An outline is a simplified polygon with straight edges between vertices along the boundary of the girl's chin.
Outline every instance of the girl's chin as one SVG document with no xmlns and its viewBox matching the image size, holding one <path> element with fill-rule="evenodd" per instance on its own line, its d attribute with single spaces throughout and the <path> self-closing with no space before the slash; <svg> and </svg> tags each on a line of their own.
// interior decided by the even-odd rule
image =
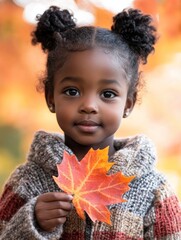
<svg viewBox="0 0 181 240">
<path fill-rule="evenodd" d="M 100 148 L 98 147 L 102 145 L 100 141 L 99 143 L 96 138 L 96 140 L 94 139 L 90 139 L 90 138 L 88 139 L 84 137 L 85 138 L 73 139 L 72 138 L 71 143 L 68 141 L 65 142 L 65 144 L 69 146 L 71 144 L 72 146 L 76 146 L 88 148 L 95 148 L 93 147 Z"/>
</svg>

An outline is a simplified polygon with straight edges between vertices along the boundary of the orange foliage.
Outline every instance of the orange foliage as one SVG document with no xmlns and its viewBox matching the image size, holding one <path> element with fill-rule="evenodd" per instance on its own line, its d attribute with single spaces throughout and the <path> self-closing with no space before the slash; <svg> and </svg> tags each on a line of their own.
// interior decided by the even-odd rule
<svg viewBox="0 0 181 240">
<path fill-rule="evenodd" d="M 164 33 L 164 36 L 166 36 L 170 38 L 174 38 L 179 36 L 181 33 L 181 1 L 179 0 L 164 0 L 160 1 L 156 0 L 148 0 L 146 1 L 142 0 L 135 0 L 134 3 L 134 7 L 141 9 L 144 12 L 151 15 L 156 19 L 157 17 L 158 22 L 158 26 L 160 30 L 160 32 Z"/>
<path fill-rule="evenodd" d="M 127 177 L 123 176 L 120 172 L 111 175 L 107 175 L 107 173 L 110 169 L 114 163 L 108 162 L 108 148 L 106 148 L 102 150 L 96 150 L 90 149 L 86 155 L 80 162 L 77 160 L 75 155 L 70 155 L 64 151 L 64 156 L 61 164 L 57 165 L 58 171 L 58 177 L 53 177 L 58 186 L 65 192 L 74 196 L 73 203 L 79 216 L 83 219 L 85 218 L 84 211 L 86 211 L 89 216 L 93 221 L 97 220 L 105 222 L 111 225 L 110 218 L 110 213 L 106 205 L 125 201 L 120 197 L 129 189 L 128 184 L 134 177 Z"/>
<path fill-rule="evenodd" d="M 134 0 L 134 7 L 139 9 L 143 11 L 144 13 L 149 14 L 153 16 L 156 16 L 158 12 L 158 4 L 157 2 L 159 1 L 155 0 Z"/>
</svg>

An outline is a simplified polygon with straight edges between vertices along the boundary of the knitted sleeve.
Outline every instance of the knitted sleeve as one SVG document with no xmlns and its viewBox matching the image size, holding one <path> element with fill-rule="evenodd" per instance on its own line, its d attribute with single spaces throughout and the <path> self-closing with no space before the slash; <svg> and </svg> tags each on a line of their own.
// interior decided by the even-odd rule
<svg viewBox="0 0 181 240">
<path fill-rule="evenodd" d="M 59 239 L 61 235 L 62 231 L 62 227 L 57 228 L 56 230 L 50 233 L 41 230 L 36 223 L 36 220 L 34 216 L 34 208 L 36 200 L 38 195 L 48 190 L 43 185 L 44 181 L 42 179 L 47 177 L 41 168 L 37 164 L 33 163 L 26 163 L 26 164 L 17 168 L 6 185 L 4 191 L 0 200 L 0 240 L 10 240 L 19 239 L 23 240 L 28 239 L 35 240 Z"/>
<path fill-rule="evenodd" d="M 181 239 L 181 207 L 178 199 L 175 195 L 173 191 L 167 182 L 163 181 L 162 182 L 159 187 L 155 192 L 155 197 L 154 202 L 152 206 L 145 217 L 144 222 L 144 239 L 165 239 L 163 240 L 169 239 L 167 240 L 172 239 L 177 240 Z"/>
</svg>

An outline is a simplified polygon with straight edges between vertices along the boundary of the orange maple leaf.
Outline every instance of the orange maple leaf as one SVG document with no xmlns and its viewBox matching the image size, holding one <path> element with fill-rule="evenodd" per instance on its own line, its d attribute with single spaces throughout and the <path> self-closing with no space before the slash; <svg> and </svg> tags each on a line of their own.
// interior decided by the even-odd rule
<svg viewBox="0 0 181 240">
<path fill-rule="evenodd" d="M 62 162 L 57 165 L 58 171 L 58 177 L 53 176 L 54 179 L 58 186 L 65 192 L 74 196 L 73 200 L 73 204 L 79 216 L 83 219 L 85 219 L 84 211 L 86 211 L 89 216 L 94 223 L 97 220 L 105 222 L 111 224 L 110 216 L 110 212 L 107 207 L 108 205 L 118 203 L 125 201 L 122 196 L 125 192 L 129 190 L 128 183 L 135 177 L 126 177 L 120 172 L 111 175 L 107 175 L 107 173 L 110 169 L 114 163 L 108 161 L 108 147 L 102 150 L 99 149 L 97 150 L 90 149 L 89 151 L 81 161 L 78 161 L 75 155 L 69 155 L 65 150 Z"/>
</svg>

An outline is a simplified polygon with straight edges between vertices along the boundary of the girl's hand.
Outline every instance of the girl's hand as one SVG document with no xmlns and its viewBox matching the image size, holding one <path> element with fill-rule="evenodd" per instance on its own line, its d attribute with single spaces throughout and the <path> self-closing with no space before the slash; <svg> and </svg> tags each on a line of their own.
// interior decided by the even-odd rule
<svg viewBox="0 0 181 240">
<path fill-rule="evenodd" d="M 37 201 L 35 207 L 35 215 L 38 223 L 40 227 L 44 230 L 49 232 L 59 225 L 64 223 L 66 221 L 66 217 L 72 208 L 72 204 L 71 201 L 73 198 L 72 196 L 62 192 L 50 192 L 40 195 L 37 199 Z"/>
</svg>

